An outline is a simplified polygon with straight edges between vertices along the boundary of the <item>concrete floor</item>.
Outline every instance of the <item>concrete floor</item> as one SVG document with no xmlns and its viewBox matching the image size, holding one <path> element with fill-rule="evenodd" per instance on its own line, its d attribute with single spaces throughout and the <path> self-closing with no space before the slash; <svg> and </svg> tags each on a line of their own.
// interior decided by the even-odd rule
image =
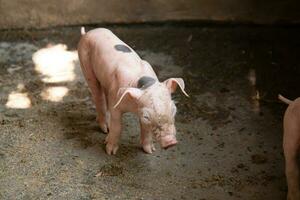
<svg viewBox="0 0 300 200">
<path fill-rule="evenodd" d="M 138 124 L 135 116 L 126 113 L 120 148 L 116 156 L 105 155 L 103 142 L 105 135 L 99 129 L 95 119 L 95 110 L 80 70 L 75 50 L 79 37 L 79 27 L 61 28 L 37 31 L 0 31 L 0 40 L 0 199 L 177 199 L 228 200 L 242 199 L 252 200 L 284 199 L 286 194 L 283 157 L 281 145 L 282 137 L 282 116 L 286 106 L 278 102 L 276 97 L 279 92 L 290 98 L 295 98 L 299 92 L 299 80 L 300 68 L 298 60 L 300 47 L 299 28 L 284 27 L 192 26 L 169 25 L 165 26 L 116 26 L 110 28 L 122 39 L 134 48 L 141 56 L 152 64 L 161 80 L 171 77 L 183 77 L 186 83 L 186 89 L 191 97 L 186 99 L 179 91 L 173 96 L 177 103 L 178 113 L 176 117 L 179 145 L 168 150 L 159 149 L 151 155 L 146 154 L 140 149 Z"/>
</svg>

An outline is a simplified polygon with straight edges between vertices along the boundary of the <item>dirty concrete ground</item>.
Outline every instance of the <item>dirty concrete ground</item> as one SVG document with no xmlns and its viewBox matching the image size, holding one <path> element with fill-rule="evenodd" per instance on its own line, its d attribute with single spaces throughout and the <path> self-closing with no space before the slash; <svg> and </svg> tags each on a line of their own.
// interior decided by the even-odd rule
<svg viewBox="0 0 300 200">
<path fill-rule="evenodd" d="M 152 64 L 161 80 L 171 77 L 183 77 L 186 83 L 186 89 L 191 97 L 187 98 L 178 91 L 174 96 L 178 109 L 176 120 L 179 144 L 175 147 L 168 150 L 161 150 L 157 145 L 157 151 L 151 155 L 145 154 L 141 149 L 139 143 L 139 129 L 136 117 L 130 114 L 125 115 L 120 148 L 116 156 L 109 156 L 105 154 L 103 141 L 106 136 L 99 129 L 95 120 L 96 114 L 88 90 L 81 73 L 76 52 L 76 45 L 79 39 L 79 27 L 55 28 L 50 30 L 28 31 L 0 31 L 0 40 L 0 199 L 176 199 L 229 200 L 242 199 L 253 200 L 284 199 L 286 194 L 283 157 L 281 145 L 282 137 L 282 116 L 286 106 L 278 102 L 276 97 L 279 92 L 290 98 L 299 96 L 299 69 L 300 29 L 295 27 L 250 27 L 228 26 L 183 26 L 177 25 L 149 26 L 117 26 L 109 27 L 122 39 L 134 48 L 141 56 Z"/>
</svg>

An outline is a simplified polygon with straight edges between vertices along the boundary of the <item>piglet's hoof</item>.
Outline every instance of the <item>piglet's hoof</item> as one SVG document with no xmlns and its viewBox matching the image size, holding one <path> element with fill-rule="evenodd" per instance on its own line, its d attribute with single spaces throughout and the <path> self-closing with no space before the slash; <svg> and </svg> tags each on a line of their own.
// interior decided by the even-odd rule
<svg viewBox="0 0 300 200">
<path fill-rule="evenodd" d="M 101 129 L 105 134 L 108 133 L 108 127 L 105 120 L 98 117 L 97 117 L 96 121 L 97 121 Z"/>
<path fill-rule="evenodd" d="M 115 155 L 118 149 L 119 148 L 117 144 L 115 144 L 107 143 L 106 146 L 106 153 L 109 155 Z"/>
<path fill-rule="evenodd" d="M 154 143 L 150 144 L 145 144 L 143 145 L 143 149 L 146 153 L 151 154 L 156 150 L 153 144 Z"/>
<path fill-rule="evenodd" d="M 99 124 L 102 131 L 106 134 L 108 133 L 108 128 L 106 124 L 104 123 L 100 124 Z"/>
</svg>

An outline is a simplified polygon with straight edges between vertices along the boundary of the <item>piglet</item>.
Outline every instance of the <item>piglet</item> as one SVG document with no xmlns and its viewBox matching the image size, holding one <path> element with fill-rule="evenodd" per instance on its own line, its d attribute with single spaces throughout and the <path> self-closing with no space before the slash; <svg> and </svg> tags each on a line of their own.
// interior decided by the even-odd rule
<svg viewBox="0 0 300 200">
<path fill-rule="evenodd" d="M 300 144 L 300 98 L 295 99 L 297 100 L 292 101 L 280 95 L 279 94 L 278 98 L 285 103 L 289 105 L 284 115 L 283 124 L 284 131 L 283 142 L 283 147 L 285 159 L 285 170 L 287 181 L 288 188 L 288 192 L 287 199 L 290 200 L 299 200 L 300 198 L 299 177 L 300 179 L 299 172 L 298 159 L 298 155 Z"/>
<path fill-rule="evenodd" d="M 165 149 L 176 144 L 176 130 L 174 124 L 174 119 L 176 112 L 176 107 L 171 98 L 171 94 L 174 93 L 178 85 L 184 95 L 189 96 L 184 90 L 185 86 L 182 78 L 170 78 L 160 83 L 150 64 L 146 61 L 141 59 L 135 51 L 121 40 L 109 30 L 104 28 L 100 28 L 92 30 L 86 33 L 83 27 L 81 29 L 81 38 L 78 45 L 78 52 L 82 71 L 89 87 L 96 109 L 98 115 L 97 120 L 102 131 L 108 134 L 105 140 L 107 155 L 116 154 L 118 147 L 118 140 L 120 139 L 122 114 L 126 112 L 132 112 L 138 115 L 140 123 L 141 133 L 141 142 L 143 149 L 146 153 L 151 153 L 155 150 L 152 139 L 153 137 L 159 142 L 161 147 Z"/>
</svg>

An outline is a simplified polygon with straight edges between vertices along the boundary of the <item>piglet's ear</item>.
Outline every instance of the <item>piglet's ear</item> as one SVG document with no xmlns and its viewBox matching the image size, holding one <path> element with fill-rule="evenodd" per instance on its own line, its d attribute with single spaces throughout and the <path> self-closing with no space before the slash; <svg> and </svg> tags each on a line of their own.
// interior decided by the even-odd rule
<svg viewBox="0 0 300 200">
<path fill-rule="evenodd" d="M 166 84 L 167 88 L 169 89 L 170 93 L 174 93 L 176 90 L 178 84 L 181 90 L 184 94 L 185 95 L 188 97 L 190 96 L 185 92 L 184 87 L 185 89 L 185 85 L 184 82 L 182 78 L 170 78 L 166 80 L 165 79 L 164 84 Z"/>
<path fill-rule="evenodd" d="M 131 88 L 132 87 L 128 88 L 120 88 L 118 92 L 118 95 L 119 99 L 116 104 L 115 104 L 113 108 L 116 108 L 126 96 L 130 96 L 132 98 L 136 100 L 142 95 L 142 91 L 140 89 L 136 88 Z"/>
</svg>

